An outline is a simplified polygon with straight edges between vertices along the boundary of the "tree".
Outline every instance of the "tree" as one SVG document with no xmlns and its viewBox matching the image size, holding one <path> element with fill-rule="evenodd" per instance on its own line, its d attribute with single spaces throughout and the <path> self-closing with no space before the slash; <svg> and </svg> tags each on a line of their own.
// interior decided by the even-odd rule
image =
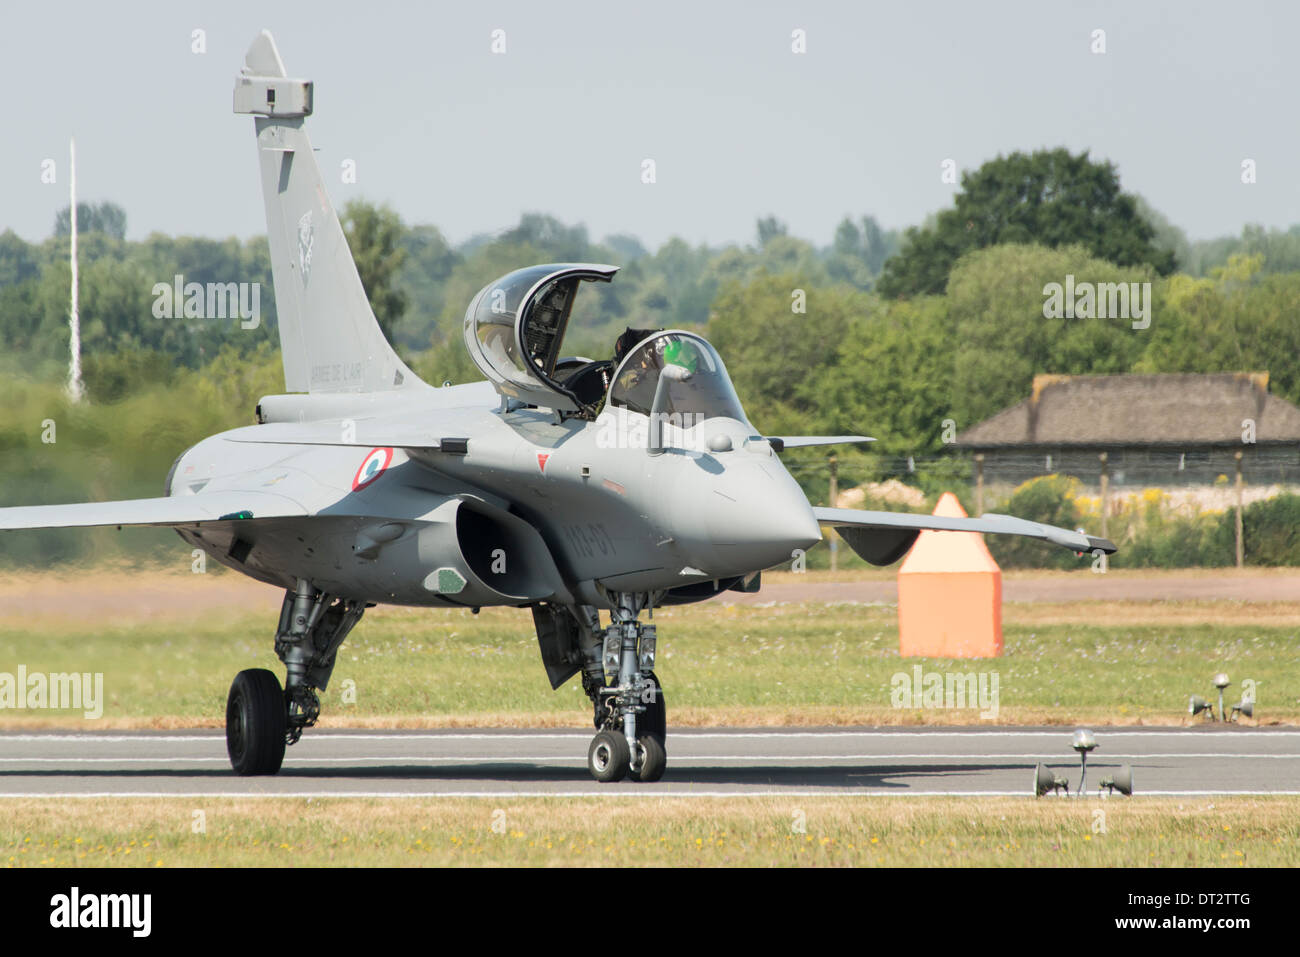
<svg viewBox="0 0 1300 957">
<path fill-rule="evenodd" d="M 1167 304 L 1157 315 L 1150 331 L 1154 333 L 1136 372 L 1181 372 L 1268 371 L 1270 391 L 1293 402 L 1300 401 L 1300 325 L 1295 318 L 1300 296 L 1300 273 L 1265 274 L 1261 271 L 1262 255 L 1232 258 L 1208 280 L 1176 275 L 1168 280 L 1162 295 Z"/>
<path fill-rule="evenodd" d="M 412 368 L 421 379 L 433 386 L 438 387 L 447 382 L 454 384 L 463 384 L 483 380 L 483 375 L 470 357 L 461 338 L 457 335 L 436 344 L 415 359 Z"/>
<path fill-rule="evenodd" d="M 1260 272 L 1267 274 L 1300 271 L 1300 224 L 1291 226 L 1288 230 L 1267 229 L 1257 224 L 1247 224 L 1239 237 L 1228 236 L 1189 243 L 1186 259 L 1180 255 L 1179 261 L 1182 271 L 1191 276 L 1209 276 L 1219 267 L 1226 266 L 1234 256 L 1260 256 Z"/>
<path fill-rule="evenodd" d="M 126 223 L 126 214 L 123 208 L 111 202 L 106 201 L 96 205 L 83 202 L 77 203 L 77 224 L 79 233 L 100 232 L 119 240 L 125 239 Z M 71 226 L 70 207 L 66 206 L 56 216 L 54 231 L 56 237 L 70 236 Z"/>
<path fill-rule="evenodd" d="M 638 238 L 629 234 L 620 234 L 607 235 L 600 243 L 615 254 L 613 263 L 625 265 L 640 259 L 649 253 Z"/>
<path fill-rule="evenodd" d="M 1167 319 L 1161 297 L 1162 283 L 1152 283 L 1153 302 L 1143 303 L 1152 326 L 1134 330 L 1132 318 L 1048 318 L 1045 311 L 1045 287 L 1050 283 L 1062 284 L 1073 274 L 1076 291 L 1084 284 L 1125 284 L 1151 281 L 1150 272 L 1136 268 L 1122 269 L 1091 256 L 1080 246 L 1051 249 L 1035 245 L 1004 245 L 972 252 L 958 263 L 948 284 L 947 306 L 952 338 L 948 347 L 951 365 L 952 414 L 959 432 L 1029 396 L 1035 374 L 1122 374 L 1130 371 L 1153 339 L 1153 332 Z M 1136 303 L 1130 303 L 1131 314 L 1136 315 Z"/>
<path fill-rule="evenodd" d="M 607 288 L 627 304 L 619 319 L 623 325 L 642 328 L 691 328 L 703 325 L 708 319 L 709 309 L 718 285 L 717 278 L 708 271 L 713 254 L 703 246 L 693 248 L 682 239 L 675 237 L 665 242 L 655 253 L 645 255 L 628 265 Z"/>
<path fill-rule="evenodd" d="M 436 226 L 420 225 L 407 229 L 401 242 L 406 256 L 395 281 L 409 303 L 397 340 L 411 349 L 424 350 L 441 335 L 439 324 L 444 312 L 447 281 L 462 258 L 450 245 Z M 467 303 L 460 303 L 462 310 Z"/>
<path fill-rule="evenodd" d="M 0 287 L 24 282 L 39 275 L 39 267 L 34 249 L 14 233 L 10 228 L 0 235 Z"/>
<path fill-rule="evenodd" d="M 757 234 L 759 247 L 765 247 L 775 237 L 788 235 L 788 226 L 774 216 L 768 216 L 757 221 Z"/>
<path fill-rule="evenodd" d="M 1123 266 L 1147 265 L 1163 276 L 1172 272 L 1176 264 L 1173 252 L 1158 247 L 1154 226 L 1140 215 L 1136 197 L 1122 192 L 1114 164 L 1089 160 L 1087 151 L 1075 156 L 1063 148 L 1026 154 L 1018 152 L 991 160 L 974 172 L 964 172 L 954 208 L 942 211 L 931 229 L 908 229 L 904 249 L 886 263 L 878 288 L 883 295 L 894 297 L 943 293 L 955 262 L 967 252 L 999 244 L 1036 244 L 1049 247 L 1080 244 L 1097 258 Z"/>
<path fill-rule="evenodd" d="M 941 450 L 945 418 L 951 413 L 952 341 L 944 297 L 920 297 L 904 301 L 882 301 L 872 298 L 873 308 L 854 319 L 836 351 L 835 364 L 825 378 L 822 403 L 828 432 L 835 434 L 864 434 L 878 439 L 872 449 L 895 456 L 930 454 Z"/>
<path fill-rule="evenodd" d="M 827 272 L 833 280 L 845 282 L 864 290 L 870 289 L 888 257 L 897 251 L 899 240 L 897 232 L 882 230 L 873 216 L 862 217 L 861 228 L 848 216 L 838 224 L 832 246 L 825 253 Z"/>
<path fill-rule="evenodd" d="M 837 347 L 853 318 L 867 310 L 866 296 L 844 286 L 815 283 L 807 275 L 761 273 L 745 286 L 734 282 L 723 288 L 715 301 L 706 334 L 723 359 L 747 413 L 756 427 L 769 433 L 797 434 L 819 430 L 825 374 L 835 360 Z"/>
<path fill-rule="evenodd" d="M 585 226 L 580 224 L 572 227 L 566 226 L 552 216 L 539 213 L 526 213 L 521 216 L 519 224 L 501 236 L 498 241 L 510 244 L 528 245 L 543 251 L 545 258 L 541 261 L 566 262 L 585 262 L 590 244 Z"/>
<path fill-rule="evenodd" d="M 360 200 L 352 200 L 344 208 L 342 225 L 363 285 L 373 311 L 386 338 L 391 342 L 394 328 L 406 309 L 407 301 L 405 294 L 396 283 L 397 274 L 405 260 L 406 251 L 402 244 L 405 228 L 398 214 L 387 206 L 378 207 Z"/>
<path fill-rule="evenodd" d="M 1160 250 L 1172 253 L 1178 266 L 1185 271 L 1193 258 L 1192 247 L 1184 231 L 1155 209 L 1141 195 L 1135 195 L 1139 215 L 1151 226 L 1154 232 L 1153 243 Z"/>
<path fill-rule="evenodd" d="M 873 276 L 879 275 L 887 259 L 899 250 L 900 240 L 899 233 L 895 230 L 883 231 L 873 216 L 865 216 L 862 220 L 862 235 L 863 239 L 862 254 L 868 269 Z"/>
</svg>

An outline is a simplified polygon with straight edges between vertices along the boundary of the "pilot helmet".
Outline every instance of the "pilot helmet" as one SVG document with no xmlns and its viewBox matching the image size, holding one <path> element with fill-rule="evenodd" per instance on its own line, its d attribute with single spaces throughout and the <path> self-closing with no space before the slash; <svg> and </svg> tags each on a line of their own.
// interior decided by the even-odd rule
<svg viewBox="0 0 1300 957">
<path fill-rule="evenodd" d="M 662 340 L 662 356 L 665 364 L 675 365 L 686 369 L 691 372 L 697 371 L 697 365 L 698 357 L 696 351 L 684 340 L 673 337 Z"/>
</svg>

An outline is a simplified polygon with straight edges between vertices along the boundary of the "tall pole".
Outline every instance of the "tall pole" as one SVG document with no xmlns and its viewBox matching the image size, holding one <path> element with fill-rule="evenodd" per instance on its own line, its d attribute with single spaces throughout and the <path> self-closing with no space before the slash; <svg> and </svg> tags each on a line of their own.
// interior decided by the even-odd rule
<svg viewBox="0 0 1300 957">
<path fill-rule="evenodd" d="M 1108 452 L 1100 452 L 1099 457 L 1101 469 L 1100 474 L 1100 504 L 1101 508 L 1100 533 L 1102 538 L 1108 538 L 1109 487 Z"/>
<path fill-rule="evenodd" d="M 1235 455 L 1236 471 L 1235 480 L 1236 490 L 1235 521 L 1236 567 L 1240 568 L 1244 566 L 1243 515 L 1243 479 L 1242 464 L 1243 454 L 1242 450 L 1236 450 Z"/>
<path fill-rule="evenodd" d="M 984 495 L 984 453 L 977 453 L 974 457 L 976 469 L 975 513 L 977 517 L 984 513 L 984 507 L 983 503 Z"/>
<path fill-rule="evenodd" d="M 68 387 L 68 394 L 73 402 L 80 402 L 84 392 L 81 374 L 79 311 L 78 246 L 75 158 L 75 137 L 70 142 L 70 253 L 71 275 L 70 336 L 70 363 Z"/>
</svg>

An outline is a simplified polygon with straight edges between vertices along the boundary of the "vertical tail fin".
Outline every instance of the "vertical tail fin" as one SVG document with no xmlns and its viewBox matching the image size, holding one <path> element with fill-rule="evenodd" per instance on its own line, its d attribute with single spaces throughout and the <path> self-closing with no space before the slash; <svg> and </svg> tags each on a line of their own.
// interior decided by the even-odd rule
<svg viewBox="0 0 1300 957">
<path fill-rule="evenodd" d="M 255 115 L 255 121 L 286 388 L 290 392 L 374 392 L 425 386 L 399 358 L 384 337 L 368 301 L 337 216 L 329 200 L 303 123 L 313 110 L 313 83 L 288 77 L 271 35 L 264 30 L 251 44 L 234 92 L 234 112 Z"/>
</svg>

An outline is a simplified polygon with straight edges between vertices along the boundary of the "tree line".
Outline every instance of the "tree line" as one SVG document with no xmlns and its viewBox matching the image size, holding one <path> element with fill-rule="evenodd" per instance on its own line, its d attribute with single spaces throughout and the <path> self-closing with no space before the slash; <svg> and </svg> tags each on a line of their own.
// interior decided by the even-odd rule
<svg viewBox="0 0 1300 957">
<path fill-rule="evenodd" d="M 1059 149 L 999 157 L 965 174 L 952 207 L 904 232 L 885 229 L 871 216 L 845 217 L 824 246 L 793 236 L 776 216 L 760 218 L 752 242 L 711 248 L 673 238 L 651 251 L 630 234 L 591 240 L 585 228 L 532 212 L 508 229 L 451 244 L 433 224 L 408 225 L 391 209 L 356 201 L 343 208 L 342 221 L 377 317 L 401 353 L 428 382 L 478 379 L 459 339 L 463 311 L 477 289 L 514 268 L 547 261 L 613 262 L 623 267 L 614 283 L 587 285 L 578 299 L 567 345 L 571 352 L 604 356 L 623 327 L 698 329 L 719 348 L 755 427 L 769 433 L 865 433 L 880 439 L 874 448 L 843 453 L 844 482 L 895 475 L 924 485 L 926 474 L 948 481 L 961 470 L 942 455 L 951 435 L 1025 398 L 1036 373 L 1269 371 L 1273 392 L 1300 403 L 1300 226 L 1283 232 L 1247 225 L 1238 237 L 1193 242 L 1136 196 L 1123 191 L 1113 165 Z M 111 403 L 208 382 L 212 392 L 243 368 L 274 392 L 277 336 L 266 238 L 220 240 L 158 235 L 127 241 L 125 212 L 109 202 L 78 206 L 83 354 L 91 403 Z M 29 244 L 9 230 L 0 235 L 0 366 L 8 377 L 56 385 L 67 369 L 70 210 L 63 210 L 47 240 Z M 178 276 L 195 283 L 262 282 L 261 322 L 250 330 L 236 321 L 156 316 L 153 288 Z M 1122 319 L 1048 317 L 1043 289 L 1067 279 L 1081 284 L 1149 284 L 1151 323 L 1141 330 Z M 814 469 L 806 451 L 788 456 L 810 492 L 824 497 L 824 457 Z M 252 405 L 218 413 L 233 425 L 248 421 Z"/>
</svg>

